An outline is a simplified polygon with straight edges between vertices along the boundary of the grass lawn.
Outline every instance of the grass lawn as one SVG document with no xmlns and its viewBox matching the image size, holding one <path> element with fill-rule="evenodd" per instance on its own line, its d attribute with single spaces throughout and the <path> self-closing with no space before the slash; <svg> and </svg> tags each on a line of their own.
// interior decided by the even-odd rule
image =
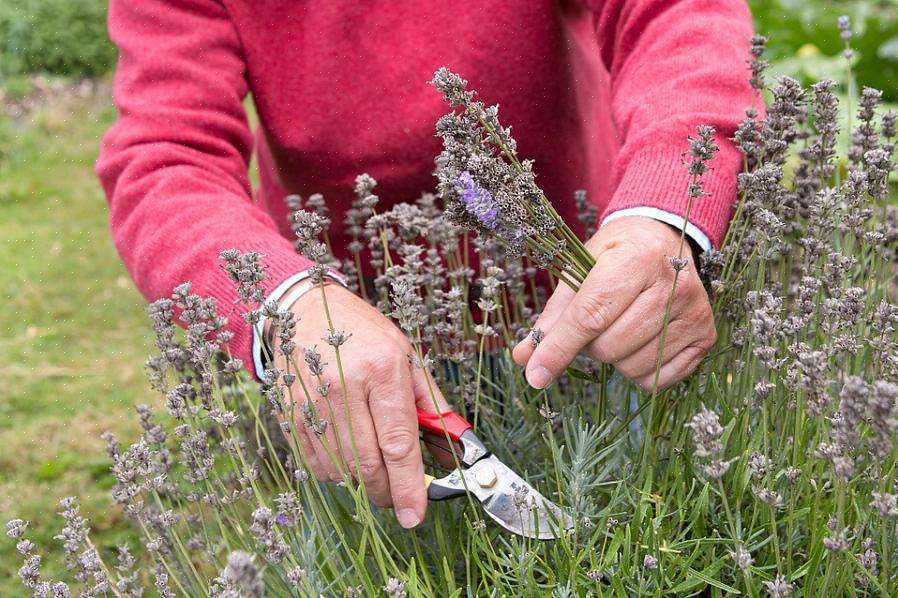
<svg viewBox="0 0 898 598">
<path fill-rule="evenodd" d="M 133 405 L 157 400 L 147 386 L 142 364 L 153 343 L 145 315 L 145 304 L 122 266 L 108 233 L 106 200 L 92 170 L 101 136 L 115 115 L 105 95 L 75 106 L 49 106 L 18 124 L 0 123 L 7 130 L 0 154 L 0 291 L 4 307 L 0 312 L 0 524 L 15 516 L 31 521 L 35 543 L 47 545 L 62 523 L 55 513 L 58 498 L 77 494 L 95 531 L 94 542 L 108 546 L 124 539 L 117 509 L 110 509 L 109 489 L 112 484 L 100 434 L 109 428 L 129 443 L 138 437 Z M 5 535 L 0 542 L 0 597 L 25 595 L 15 573 L 22 562 Z M 63 564 L 58 558 L 46 558 L 43 569 L 47 578 L 57 577 Z"/>
</svg>

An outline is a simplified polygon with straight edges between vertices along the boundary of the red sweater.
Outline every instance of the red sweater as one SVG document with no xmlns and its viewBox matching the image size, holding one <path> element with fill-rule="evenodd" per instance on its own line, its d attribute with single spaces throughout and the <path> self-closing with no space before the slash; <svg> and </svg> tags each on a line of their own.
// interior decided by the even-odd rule
<svg viewBox="0 0 898 598">
<path fill-rule="evenodd" d="M 699 123 L 715 125 L 721 149 L 704 181 L 710 196 L 697 203 L 690 218 L 716 245 L 724 236 L 735 197 L 735 176 L 742 159 L 728 140 L 752 99 L 745 68 L 752 19 L 743 0 L 509 0 L 423 1 L 371 0 L 110 0 L 109 30 L 120 51 L 113 95 L 121 116 L 105 137 L 96 168 L 109 199 L 113 240 L 140 290 L 150 299 L 168 295 L 177 283 L 190 280 L 196 293 L 214 296 L 226 307 L 236 295 L 218 261 L 219 251 L 231 247 L 266 254 L 270 289 L 309 264 L 293 251 L 283 198 L 286 193 L 324 193 L 332 212 L 331 238 L 338 251 L 345 242 L 341 225 L 357 173 L 368 172 L 380 182 L 378 192 L 386 206 L 434 189 L 433 160 L 442 147 L 433 125 L 448 108 L 427 81 L 444 64 L 462 75 L 487 103 L 500 103 L 503 124 L 513 125 L 521 156 L 534 159 L 539 183 L 568 223 L 576 223 L 572 191 L 584 187 L 603 214 L 634 206 L 650 206 L 681 215 L 686 209 L 688 178 L 680 156 Z M 251 332 L 240 317 L 231 317 L 232 351 L 249 364 Z M 246 172 L 254 146 L 258 154 L 261 186 L 254 194 Z M 253 137 L 242 103 L 251 92 L 261 122 Z"/>
</svg>

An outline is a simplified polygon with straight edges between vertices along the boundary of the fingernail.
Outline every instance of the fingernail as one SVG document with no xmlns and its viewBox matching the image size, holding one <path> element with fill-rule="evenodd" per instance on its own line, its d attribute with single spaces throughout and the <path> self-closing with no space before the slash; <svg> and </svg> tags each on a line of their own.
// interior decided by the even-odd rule
<svg viewBox="0 0 898 598">
<path fill-rule="evenodd" d="M 415 510 L 408 508 L 398 509 L 396 513 L 397 519 L 402 527 L 408 529 L 417 526 L 421 521 Z"/>
<path fill-rule="evenodd" d="M 552 380 L 552 375 L 547 368 L 540 366 L 536 366 L 526 371 L 526 378 L 531 387 L 538 389 L 542 389 L 549 385 Z"/>
</svg>

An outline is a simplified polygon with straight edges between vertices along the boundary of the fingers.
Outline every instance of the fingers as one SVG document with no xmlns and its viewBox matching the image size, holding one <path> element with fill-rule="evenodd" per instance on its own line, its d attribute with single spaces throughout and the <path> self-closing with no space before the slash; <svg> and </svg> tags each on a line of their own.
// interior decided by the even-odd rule
<svg viewBox="0 0 898 598">
<path fill-rule="evenodd" d="M 560 375 L 581 349 L 608 329 L 645 288 L 645 269 L 638 268 L 639 252 L 622 244 L 599 255 L 595 266 L 590 272 L 580 289 L 550 327 L 544 331 L 546 336 L 533 351 L 526 365 L 526 377 L 529 384 L 535 388 L 544 388 Z"/>
<path fill-rule="evenodd" d="M 576 292 L 566 284 L 559 284 L 547 302 L 533 327 L 540 330 L 545 331 L 552 328 L 556 321 L 574 298 Z M 535 350 L 531 337 L 528 336 L 516 345 L 512 354 L 514 361 L 520 366 L 525 366 Z"/>
<path fill-rule="evenodd" d="M 642 293 L 634 300 L 630 307 L 601 334 L 588 345 L 584 352 L 591 358 L 604 363 L 617 363 L 630 356 L 653 340 L 660 332 L 663 326 L 664 314 L 664 307 L 659 305 L 660 294 L 650 290 Z"/>
<path fill-rule="evenodd" d="M 681 351 L 661 368 L 658 378 L 658 390 L 664 389 L 680 381 L 693 372 L 709 350 L 700 346 L 690 346 Z M 649 392 L 653 389 L 655 376 L 653 372 L 634 381 L 644 390 Z"/>
<path fill-rule="evenodd" d="M 390 507 L 393 503 L 390 490 L 390 484 L 385 464 L 378 446 L 378 437 L 370 411 L 364 407 L 365 403 L 360 401 L 359 406 L 350 410 L 352 428 L 350 437 L 350 431 L 347 427 L 343 427 L 341 436 L 343 457 L 351 462 L 349 474 L 356 479 L 360 479 L 364 484 L 365 490 L 371 502 L 380 507 Z M 355 445 L 355 455 L 353 452 L 352 439 Z"/>
<path fill-rule="evenodd" d="M 416 411 L 416 398 L 413 392 L 412 374 L 409 364 L 395 362 L 374 364 L 369 377 L 368 404 L 376 433 L 380 452 L 387 472 L 392 502 L 398 520 L 403 527 L 409 528 L 414 527 L 422 521 L 426 512 L 427 501 L 424 483 L 424 469 L 418 435 L 418 425 Z"/>
<path fill-rule="evenodd" d="M 655 372 L 661 339 L 660 330 L 657 334 L 647 343 L 628 356 L 614 363 L 617 370 L 625 377 L 634 381 Z M 693 335 L 689 334 L 688 325 L 678 320 L 669 324 L 665 339 L 664 353 L 661 360 L 662 365 L 666 363 L 695 341 Z"/>
</svg>

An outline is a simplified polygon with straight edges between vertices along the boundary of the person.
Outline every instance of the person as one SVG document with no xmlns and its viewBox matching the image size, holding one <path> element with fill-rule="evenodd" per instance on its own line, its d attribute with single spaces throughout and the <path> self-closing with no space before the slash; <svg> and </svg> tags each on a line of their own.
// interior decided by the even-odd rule
<svg viewBox="0 0 898 598">
<path fill-rule="evenodd" d="M 708 195 L 695 203 L 685 232 L 705 251 L 721 242 L 731 215 L 741 157 L 729 140 L 753 95 L 744 72 L 752 28 L 749 10 L 742 0 L 482 0 L 475 2 L 172 0 L 110 0 L 109 31 L 120 52 L 113 92 L 120 117 L 104 138 L 96 169 L 109 200 L 111 229 L 117 249 L 142 293 L 149 299 L 167 296 L 178 283 L 190 280 L 194 291 L 231 306 L 236 294 L 219 263 L 219 253 L 227 248 L 264 253 L 271 298 L 282 299 L 303 282 L 310 262 L 293 251 L 283 197 L 289 193 L 326 195 L 333 222 L 330 236 L 338 257 L 346 256 L 342 223 L 357 173 L 370 172 L 387 207 L 434 188 L 433 159 L 441 149 L 433 125 L 447 107 L 427 82 L 441 65 L 460 73 L 486 102 L 501 104 L 503 122 L 514 126 L 520 154 L 535 160 L 539 183 L 567 222 L 577 221 L 572 192 L 583 187 L 604 217 L 602 227 L 588 242 L 597 264 L 577 294 L 560 284 L 536 324 L 547 334 L 536 350 L 526 341 L 513 352 L 534 388 L 548 385 L 580 351 L 609 364 L 646 389 L 652 384 L 664 310 L 674 272 L 667 258 L 676 254 L 690 184 L 680 156 L 698 123 L 715 126 L 719 151 L 703 181 Z M 402 526 L 413 527 L 425 517 L 426 505 L 415 406 L 433 410 L 425 374 L 409 365 L 407 340 L 385 316 L 337 283 L 326 286 L 330 312 L 340 328 L 354 335 L 341 349 L 360 472 L 374 504 L 393 507 Z M 716 340 L 710 304 L 691 259 L 680 275 L 659 381 L 665 387 L 690 373 Z M 299 319 L 297 346 L 320 344 L 327 331 L 319 293 L 304 293 L 290 307 Z M 249 365 L 259 340 L 242 318 L 231 317 L 231 352 Z M 301 439 L 318 479 L 337 479 L 337 467 L 307 435 Z M 247 173 L 253 148 L 258 155 L 259 188 L 254 194 Z M 253 138 L 243 102 L 250 92 L 259 118 Z M 327 432 L 346 426 L 339 408 Z"/>
</svg>

